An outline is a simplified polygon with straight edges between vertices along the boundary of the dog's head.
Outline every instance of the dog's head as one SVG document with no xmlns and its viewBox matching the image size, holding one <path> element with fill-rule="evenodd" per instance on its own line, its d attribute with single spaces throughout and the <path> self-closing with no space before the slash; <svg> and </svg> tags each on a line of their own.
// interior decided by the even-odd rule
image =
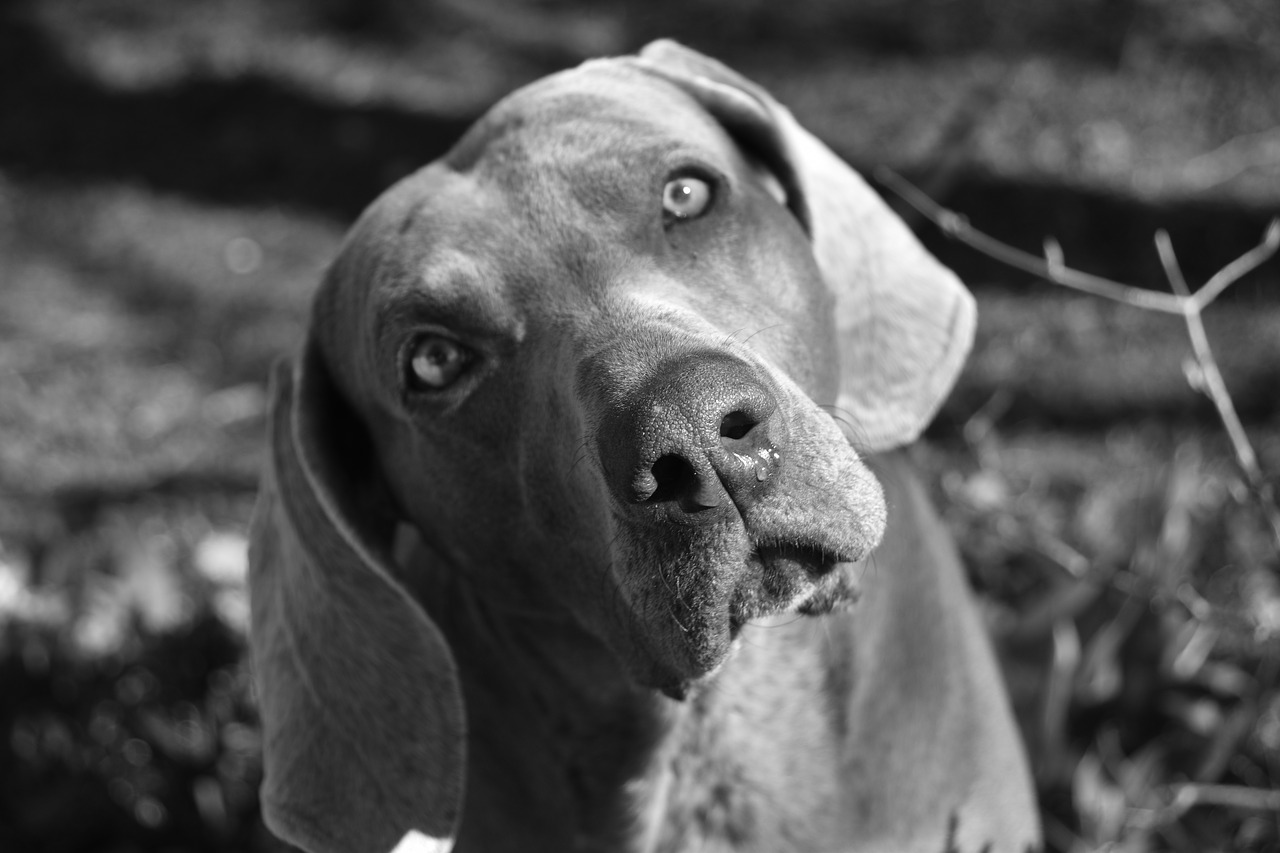
<svg viewBox="0 0 1280 853">
<path fill-rule="evenodd" d="M 465 715 L 449 645 L 414 595 L 418 580 L 389 556 L 396 524 L 412 524 L 439 572 L 454 573 L 489 596 L 571 617 L 606 645 L 636 682 L 676 695 L 723 663 L 743 622 L 780 611 L 823 612 L 852 595 L 854 568 L 881 537 L 886 509 L 879 488 L 851 445 L 868 452 L 907 443 L 920 433 L 954 380 L 972 337 L 973 304 L 958 282 L 927 255 L 867 186 L 762 90 L 712 60 L 665 41 L 632 58 L 592 62 L 521 90 L 494 107 L 447 156 L 391 189 L 360 218 L 317 295 L 310 337 L 299 357 L 276 372 L 271 461 L 254 527 L 253 641 L 266 738 L 265 810 L 274 828 L 311 849 L 386 849 L 410 827 L 447 839 L 460 810 Z"/>
</svg>

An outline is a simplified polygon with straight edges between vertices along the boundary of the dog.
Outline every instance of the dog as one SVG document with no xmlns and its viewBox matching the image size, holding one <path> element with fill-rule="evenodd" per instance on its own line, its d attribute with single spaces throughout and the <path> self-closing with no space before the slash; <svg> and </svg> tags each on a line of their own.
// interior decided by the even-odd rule
<svg viewBox="0 0 1280 853">
<path fill-rule="evenodd" d="M 479 120 L 447 155 L 388 190 L 356 222 L 316 294 L 306 343 L 273 374 L 269 461 L 251 529 L 251 649 L 265 742 L 262 808 L 271 831 L 308 851 L 703 851 L 1027 851 L 1041 839 L 1027 765 L 990 645 L 949 538 L 904 455 L 951 389 L 972 341 L 974 301 L 857 175 L 761 88 L 700 53 L 664 40 L 631 57 L 591 61 L 514 92 Z"/>
</svg>

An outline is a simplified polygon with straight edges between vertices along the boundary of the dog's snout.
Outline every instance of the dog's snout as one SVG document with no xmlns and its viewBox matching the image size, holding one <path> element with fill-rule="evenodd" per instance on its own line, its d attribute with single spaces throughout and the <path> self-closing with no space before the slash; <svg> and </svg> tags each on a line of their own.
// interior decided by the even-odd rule
<svg viewBox="0 0 1280 853">
<path fill-rule="evenodd" d="M 753 502 L 768 487 L 783 458 L 782 428 L 775 397 L 741 361 L 719 353 L 696 353 L 661 363 L 637 392 L 604 416 L 598 438 L 602 464 L 614 494 L 623 504 L 656 505 L 681 518 L 696 520 L 736 504 L 740 509 Z"/>
<path fill-rule="evenodd" d="M 763 425 L 749 413 L 741 411 L 733 411 L 723 417 L 720 428 L 720 443 L 733 467 L 726 467 L 721 476 L 752 478 L 761 483 L 766 482 L 775 473 L 782 456 L 770 433 L 770 428 Z"/>
<path fill-rule="evenodd" d="M 721 421 L 719 433 L 723 443 L 726 439 L 730 441 L 739 441 L 747 437 L 757 424 L 756 420 L 747 413 L 735 410 L 725 415 Z"/>
<path fill-rule="evenodd" d="M 717 479 L 698 469 L 697 463 L 679 453 L 668 453 L 658 458 L 650 468 L 648 478 L 642 473 L 634 496 L 647 503 L 676 503 L 684 513 L 696 513 L 722 506 L 725 496 Z"/>
</svg>

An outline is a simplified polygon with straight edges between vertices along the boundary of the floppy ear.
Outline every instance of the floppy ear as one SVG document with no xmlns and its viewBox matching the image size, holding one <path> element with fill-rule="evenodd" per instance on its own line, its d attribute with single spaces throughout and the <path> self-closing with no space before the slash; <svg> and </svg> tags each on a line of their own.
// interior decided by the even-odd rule
<svg viewBox="0 0 1280 853">
<path fill-rule="evenodd" d="M 416 836 L 415 850 L 451 850 L 463 790 L 465 721 L 454 659 L 441 632 L 391 575 L 389 552 L 396 519 L 371 472 L 377 468 L 363 430 L 338 394 L 314 345 L 308 345 L 296 364 L 278 363 L 274 374 L 269 433 L 270 455 L 251 529 L 251 648 L 263 724 L 265 775 L 261 800 L 267 825 L 282 838 L 315 853 L 388 852 L 410 831 L 428 836 L 434 844 Z"/>
<path fill-rule="evenodd" d="M 973 298 L 955 276 L 926 252 L 910 231 L 858 174 L 797 123 L 792 115 L 761 88 L 716 61 L 671 41 L 658 41 L 645 47 L 637 64 L 689 92 L 745 146 L 775 172 L 789 194 L 787 203 L 809 232 L 818 266 L 835 298 L 835 320 L 840 351 L 840 391 L 837 405 L 851 416 L 858 429 L 861 449 L 875 452 L 911 442 L 923 431 L 953 386 L 971 346 L 976 316 Z"/>
</svg>

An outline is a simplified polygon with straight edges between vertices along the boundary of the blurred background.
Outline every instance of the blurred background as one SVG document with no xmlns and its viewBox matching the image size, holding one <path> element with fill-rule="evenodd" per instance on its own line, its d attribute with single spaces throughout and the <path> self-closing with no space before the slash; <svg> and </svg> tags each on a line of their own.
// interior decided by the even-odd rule
<svg viewBox="0 0 1280 853">
<path fill-rule="evenodd" d="M 722 59 L 768 88 L 853 165 L 894 167 L 988 233 L 1034 252 L 1053 234 L 1069 265 L 1153 289 L 1167 289 L 1150 236 L 1167 228 L 1193 287 L 1257 242 L 1280 206 L 1280 6 L 1269 0 L 475 0 L 0 0 L 0 851 L 280 851 L 258 820 L 259 738 L 245 659 L 245 531 L 260 463 L 267 367 L 299 342 L 309 296 L 348 223 L 382 188 L 440 154 L 490 104 L 515 86 L 591 56 L 634 51 L 651 38 L 669 35 Z M 1212 406 L 1189 384 L 1183 321 L 1063 290 L 988 260 L 906 212 L 920 236 L 977 294 L 981 315 L 976 350 L 961 383 L 917 454 L 964 552 L 999 648 L 1032 755 L 1052 851 L 1280 850 L 1280 560 L 1275 539 L 1248 498 Z M 1268 477 L 1280 473 L 1280 260 L 1245 278 L 1205 314 L 1209 337 Z"/>
</svg>

